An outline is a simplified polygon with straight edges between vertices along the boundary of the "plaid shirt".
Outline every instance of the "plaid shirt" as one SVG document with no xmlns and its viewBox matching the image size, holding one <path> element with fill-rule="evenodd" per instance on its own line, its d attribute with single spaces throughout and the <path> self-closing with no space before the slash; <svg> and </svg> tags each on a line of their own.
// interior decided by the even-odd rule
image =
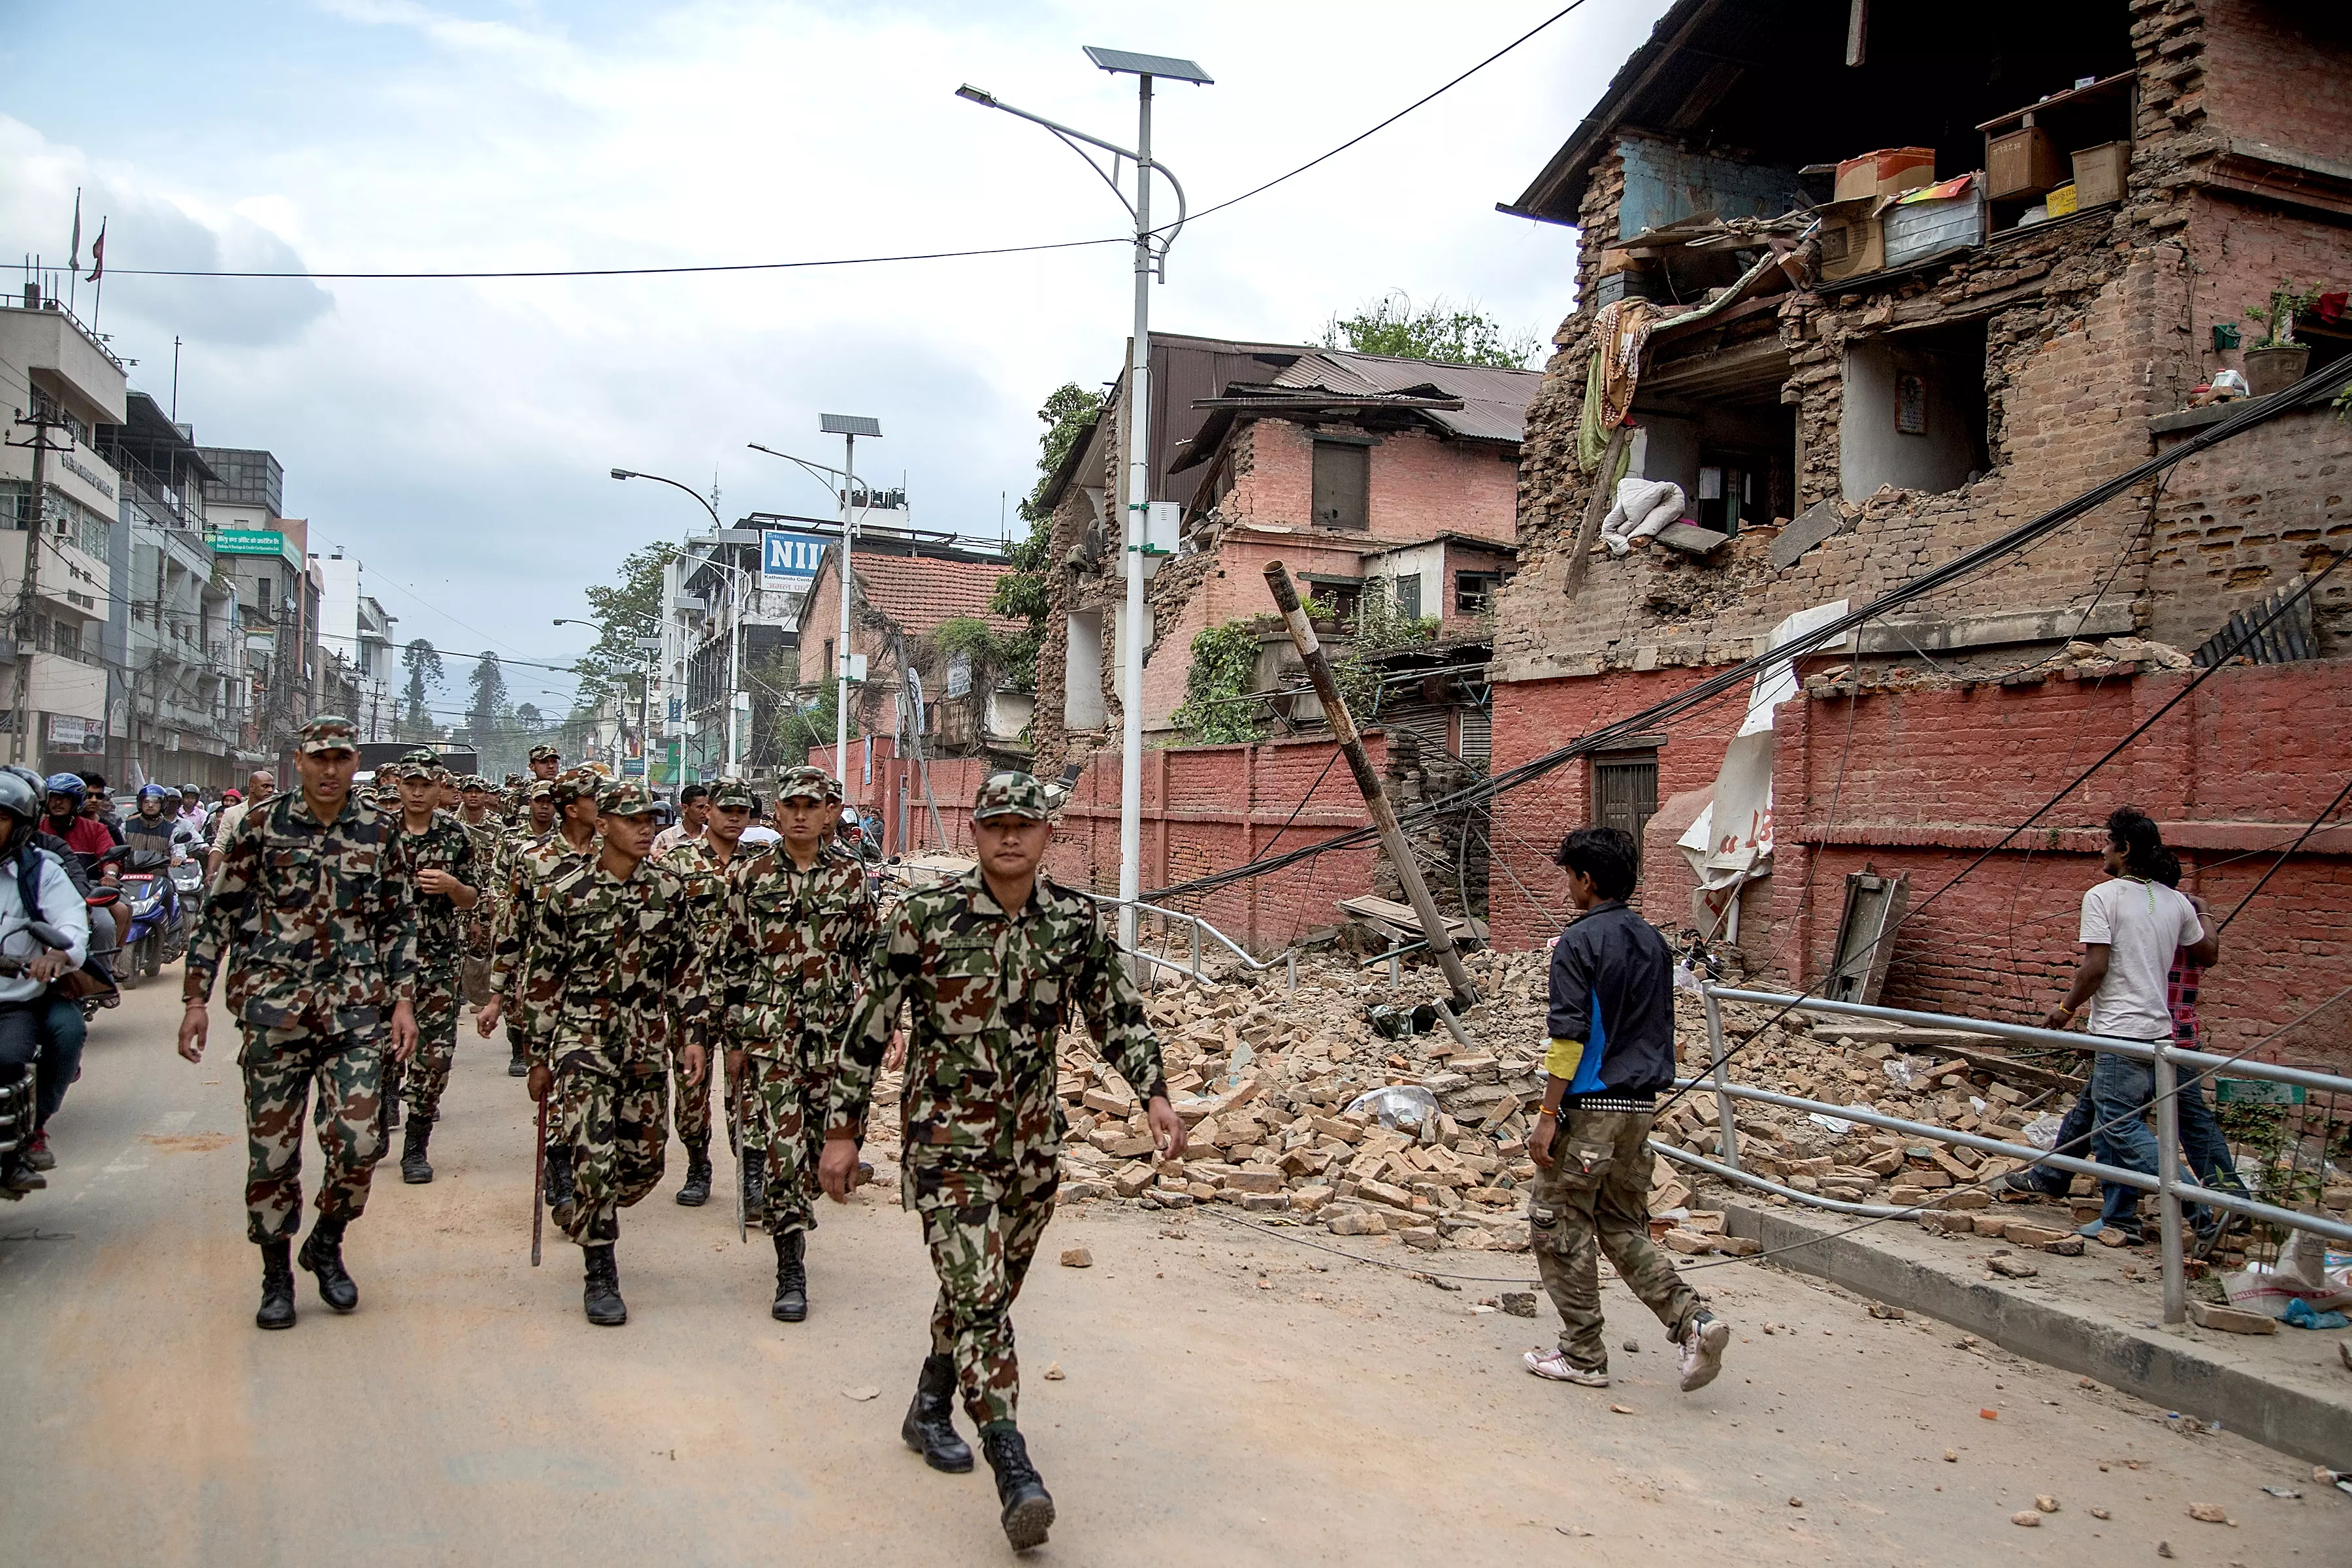
<svg viewBox="0 0 2352 1568">
<path fill-rule="evenodd" d="M 2174 1043 L 2193 1048 L 2198 1044 L 2199 1026 L 2196 1007 L 2203 967 L 2189 961 L 2183 951 L 2177 950 L 2168 975 L 2167 1003 L 2174 1023 Z"/>
</svg>

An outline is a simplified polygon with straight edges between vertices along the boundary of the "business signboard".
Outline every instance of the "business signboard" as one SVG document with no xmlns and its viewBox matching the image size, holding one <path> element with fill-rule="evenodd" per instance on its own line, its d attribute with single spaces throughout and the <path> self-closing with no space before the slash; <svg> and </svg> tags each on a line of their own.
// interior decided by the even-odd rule
<svg viewBox="0 0 2352 1568">
<path fill-rule="evenodd" d="M 762 531 L 761 589 L 804 593 L 810 588 L 829 542 L 824 535 L 788 531 L 772 530 Z"/>
<path fill-rule="evenodd" d="M 217 554 L 275 556 L 282 555 L 285 549 L 284 535 L 281 531 L 227 528 L 220 528 L 209 531 L 207 542 Z"/>
</svg>

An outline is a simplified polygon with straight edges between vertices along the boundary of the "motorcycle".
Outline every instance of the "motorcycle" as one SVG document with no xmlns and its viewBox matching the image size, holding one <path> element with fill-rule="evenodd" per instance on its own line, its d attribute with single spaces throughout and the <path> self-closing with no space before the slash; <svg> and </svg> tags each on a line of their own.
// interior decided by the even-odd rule
<svg viewBox="0 0 2352 1568">
<path fill-rule="evenodd" d="M 163 958 L 165 963 L 175 962 L 184 954 L 204 895 L 205 871 L 202 864 L 184 852 L 177 853 L 168 871 L 174 896 L 175 914 L 168 932 Z"/>
<path fill-rule="evenodd" d="M 135 989 L 142 979 L 157 977 L 166 958 L 165 947 L 179 921 L 179 902 L 169 867 L 127 869 L 121 879 L 122 907 L 130 910 L 130 924 L 122 938 L 116 980 L 124 990 Z"/>
<path fill-rule="evenodd" d="M 36 1073 L 27 1068 L 15 1083 L 0 1089 L 0 1169 L 5 1169 L 5 1180 L 0 1180 L 0 1199 L 17 1202 L 26 1193 L 47 1185 L 37 1173 L 30 1173 L 20 1163 L 19 1153 L 31 1142 L 36 1131 Z M 27 931 L 46 947 L 55 950 L 69 949 L 71 942 L 66 934 L 43 921 L 29 921 L 22 929 Z M 0 956 L 0 978 L 23 975 L 32 960 L 15 956 Z"/>
</svg>

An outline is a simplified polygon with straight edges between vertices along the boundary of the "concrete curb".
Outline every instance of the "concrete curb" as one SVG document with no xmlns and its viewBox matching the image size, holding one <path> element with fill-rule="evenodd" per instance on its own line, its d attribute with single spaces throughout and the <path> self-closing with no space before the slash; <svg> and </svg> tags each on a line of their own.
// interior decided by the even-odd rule
<svg viewBox="0 0 2352 1568">
<path fill-rule="evenodd" d="M 1768 1251 L 1810 1242 L 1770 1258 L 1777 1265 L 1822 1278 L 1862 1295 L 1958 1325 L 2017 1354 L 2091 1377 L 2168 1410 L 2195 1414 L 2281 1452 L 2333 1468 L 2352 1465 L 2352 1398 L 2334 1402 L 2307 1390 L 2263 1379 L 2213 1355 L 2202 1344 L 2157 1330 L 2137 1330 L 2095 1319 L 1979 1279 L 1906 1258 L 1856 1238 L 1829 1236 L 1833 1225 L 1732 1202 L 1725 1209 L 1727 1234 L 1759 1240 Z"/>
</svg>

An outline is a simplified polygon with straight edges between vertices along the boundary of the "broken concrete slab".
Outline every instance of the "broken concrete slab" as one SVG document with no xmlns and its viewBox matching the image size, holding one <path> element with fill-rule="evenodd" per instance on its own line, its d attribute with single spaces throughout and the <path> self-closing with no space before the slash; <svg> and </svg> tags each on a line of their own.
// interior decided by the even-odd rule
<svg viewBox="0 0 2352 1568">
<path fill-rule="evenodd" d="M 1795 563 L 1805 552 L 1840 531 L 1849 521 L 1832 500 L 1823 498 L 1783 528 L 1770 546 L 1770 558 L 1776 569 L 1784 570 Z"/>
<path fill-rule="evenodd" d="M 1656 543 L 1691 554 L 1702 556 L 1707 555 L 1727 542 L 1727 535 L 1690 524 L 1676 522 L 1668 525 L 1654 536 Z"/>
</svg>

